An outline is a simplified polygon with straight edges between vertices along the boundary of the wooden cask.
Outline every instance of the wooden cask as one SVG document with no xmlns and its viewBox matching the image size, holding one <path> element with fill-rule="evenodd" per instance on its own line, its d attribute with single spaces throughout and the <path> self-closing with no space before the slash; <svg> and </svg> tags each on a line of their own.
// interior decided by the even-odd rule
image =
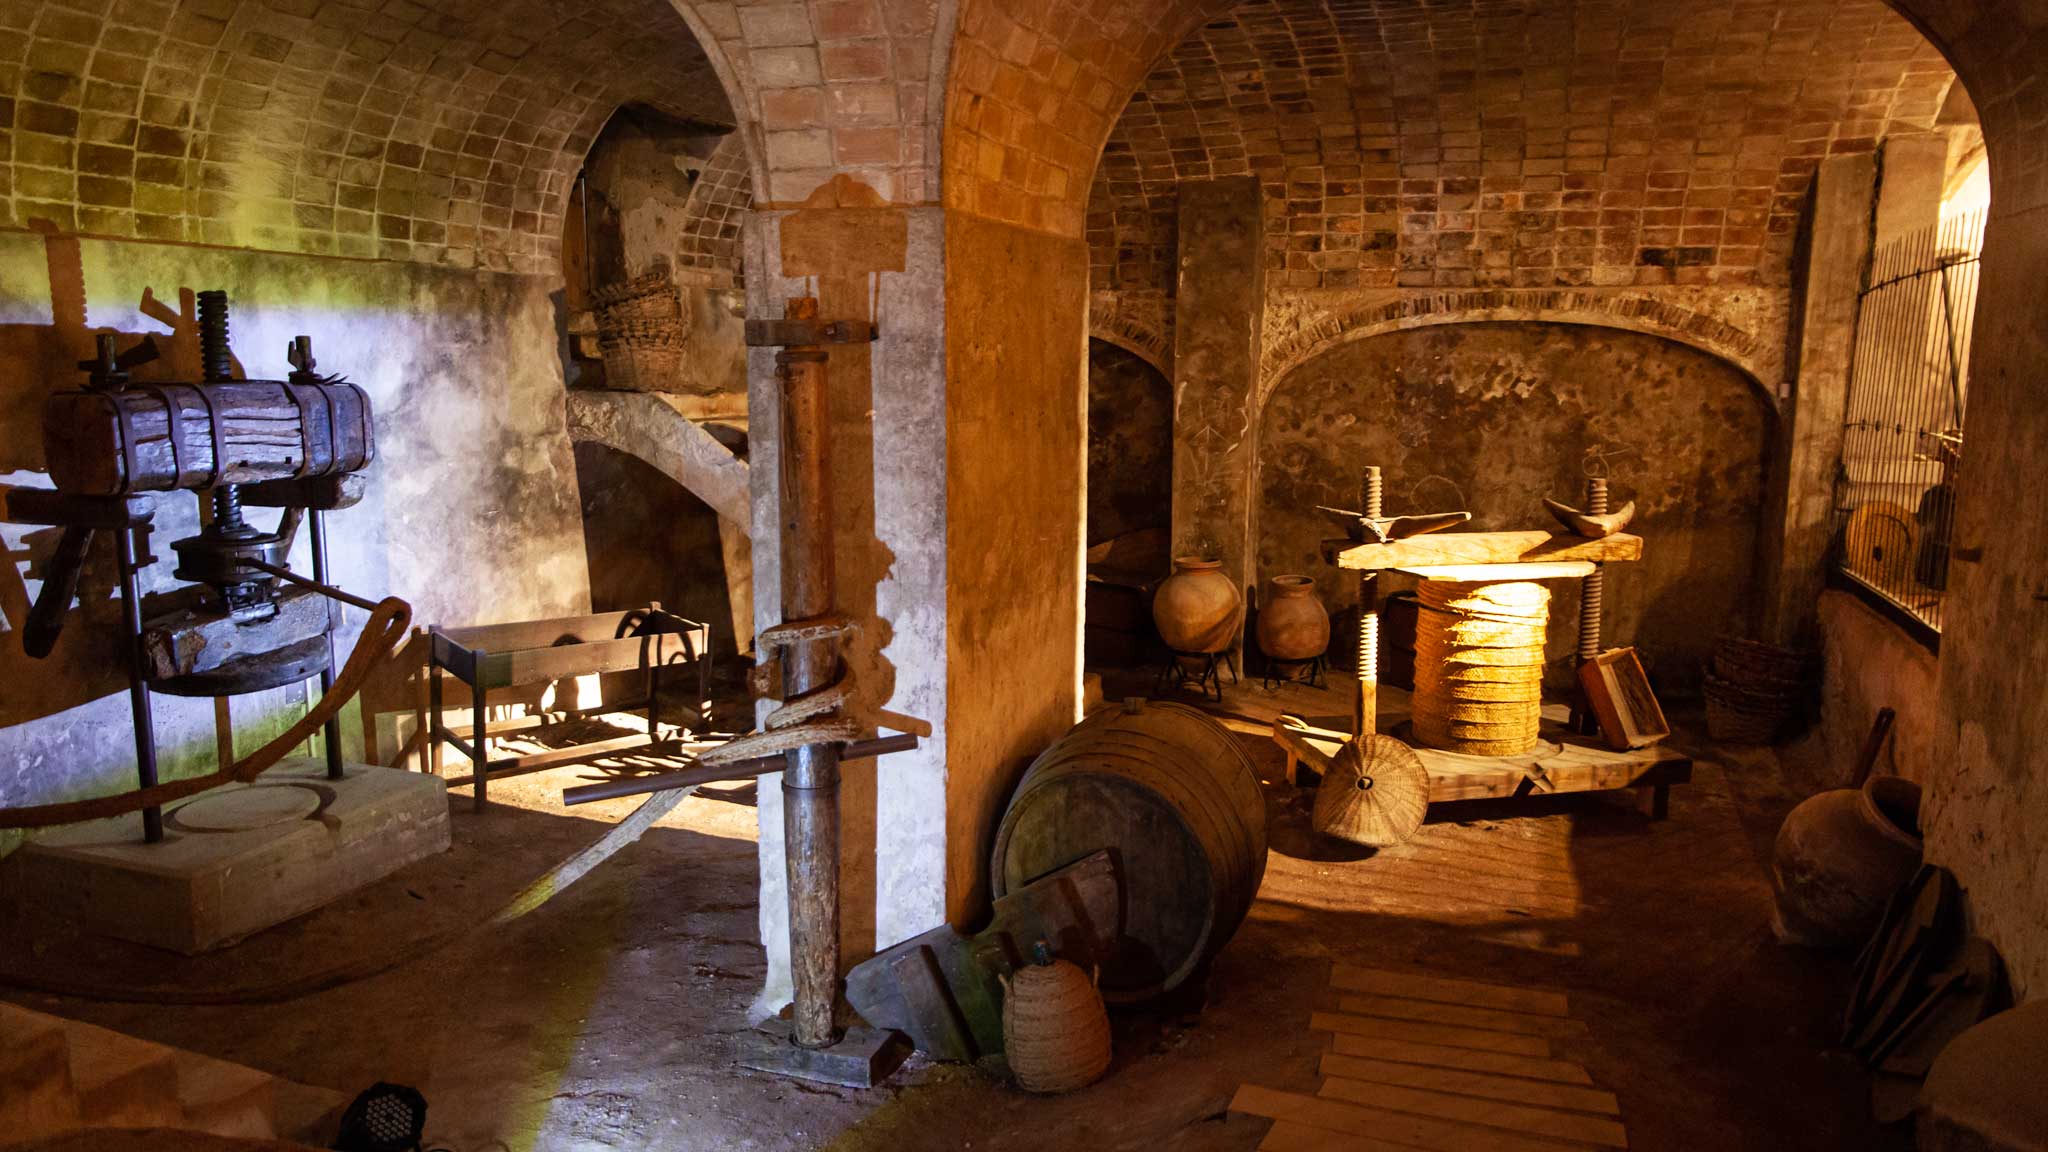
<svg viewBox="0 0 2048 1152">
<path fill-rule="evenodd" d="M 1171 703 L 1133 701 L 1094 713 L 1045 750 L 1025 772 L 999 826 L 991 867 L 996 897 L 1106 848 L 1114 854 L 1123 884 L 1124 923 L 1119 951 L 1101 967 L 1100 988 L 1112 1004 L 1140 1001 L 1172 989 L 1194 974 L 1223 947 L 1245 917 L 1263 877 L 1266 857 L 1265 801 L 1252 765 L 1228 729 L 1193 708 Z"/>
<path fill-rule="evenodd" d="M 135 385 L 118 392 L 66 391 L 50 395 L 43 410 L 47 469 L 58 490 L 77 495 L 117 495 L 350 472 L 364 468 L 374 456 L 372 416 L 367 396 L 353 384 L 240 381 L 214 384 Z"/>
</svg>

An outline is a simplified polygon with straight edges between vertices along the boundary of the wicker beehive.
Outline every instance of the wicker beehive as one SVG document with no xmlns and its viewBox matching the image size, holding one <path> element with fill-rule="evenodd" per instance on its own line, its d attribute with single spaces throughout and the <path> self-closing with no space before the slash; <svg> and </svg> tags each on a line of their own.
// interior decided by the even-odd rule
<svg viewBox="0 0 2048 1152">
<path fill-rule="evenodd" d="M 1417 588 L 1421 609 L 1416 626 L 1413 719 L 1415 739 L 1429 746 L 1476 755 L 1516 755 L 1538 743 L 1549 592 L 1537 583 L 1426 580 Z"/>
<path fill-rule="evenodd" d="M 596 317 L 597 339 L 609 387 L 659 389 L 671 383 L 677 374 L 690 325 L 677 290 L 665 268 L 594 292 L 591 298 Z"/>
<path fill-rule="evenodd" d="M 1059 959 L 1048 963 L 1021 967 L 1010 976 L 1003 1009 L 1005 1052 L 1012 1074 L 1020 1088 L 1037 1093 L 1068 1092 L 1094 1082 L 1107 1070 L 1111 1057 L 1111 1038 L 1105 1005 L 1092 979 L 1076 965 Z"/>
</svg>

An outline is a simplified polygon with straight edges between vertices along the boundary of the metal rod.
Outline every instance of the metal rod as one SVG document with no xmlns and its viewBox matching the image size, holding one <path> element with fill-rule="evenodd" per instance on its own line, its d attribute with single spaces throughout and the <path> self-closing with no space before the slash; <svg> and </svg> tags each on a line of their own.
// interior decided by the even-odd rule
<svg viewBox="0 0 2048 1152">
<path fill-rule="evenodd" d="M 1604 567 L 1596 562 L 1593 571 L 1582 579 L 1576 655 L 1576 664 L 1583 665 L 1592 662 L 1600 654 L 1604 621 Z M 1594 735 L 1598 730 L 1598 720 L 1581 686 L 1572 692 L 1573 705 L 1568 727 L 1580 735 Z M 1593 515 L 1603 515 L 1610 511 L 1608 481 L 1605 476 L 1590 476 L 1586 482 L 1586 511 Z"/>
<path fill-rule="evenodd" d="M 721 781 L 747 779 L 782 770 L 786 763 L 782 753 L 712 766 L 699 766 L 657 775 L 625 778 L 565 789 L 561 796 L 565 807 Z M 847 742 L 839 749 L 839 761 L 843 763 L 916 749 L 920 740 L 916 735 L 896 734 L 888 736 Z"/>
<path fill-rule="evenodd" d="M 150 693 L 143 675 L 144 662 L 142 634 L 141 597 L 137 580 L 134 529 L 116 529 L 124 621 L 128 645 L 128 664 L 131 713 L 136 743 L 138 780 L 144 790 L 158 784 L 158 769 Z M 145 843 L 158 843 L 164 838 L 161 806 L 151 806 L 142 810 Z"/>
<path fill-rule="evenodd" d="M 308 519 L 310 548 L 314 582 L 324 589 L 329 587 L 328 558 L 322 511 L 316 508 L 309 510 Z M 325 756 L 328 779 L 338 780 L 344 777 L 339 715 L 329 719 L 324 728 Z M 323 698 L 332 691 L 334 682 L 333 631 L 331 625 L 327 632 L 328 662 L 319 675 Z"/>
<path fill-rule="evenodd" d="M 375 611 L 378 607 L 377 603 L 349 593 L 315 579 L 310 579 L 283 567 L 249 557 L 240 557 L 236 562 L 238 566 L 249 567 L 321 593 L 333 599 L 369 611 Z M 316 571 L 322 566 L 316 557 Z"/>
<path fill-rule="evenodd" d="M 835 1016 L 838 993 L 839 748 L 836 742 L 803 746 L 786 752 L 783 791 L 791 966 L 794 980 L 793 1039 L 800 1048 L 826 1048 L 838 1039 Z M 799 620 L 825 616 L 834 608 L 831 500 L 829 486 L 829 423 L 826 351 L 820 346 L 785 347 L 774 359 L 782 400 L 780 471 L 782 526 L 783 619 Z M 834 684 L 840 673 L 837 637 L 795 643 L 784 657 L 783 700 L 791 700 Z M 787 319 L 817 319 L 817 300 L 808 297 L 787 302 Z"/>
</svg>

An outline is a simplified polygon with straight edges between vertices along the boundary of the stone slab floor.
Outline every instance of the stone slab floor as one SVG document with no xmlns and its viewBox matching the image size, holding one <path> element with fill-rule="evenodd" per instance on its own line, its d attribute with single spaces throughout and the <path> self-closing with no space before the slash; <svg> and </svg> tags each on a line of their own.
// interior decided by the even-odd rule
<svg viewBox="0 0 2048 1152">
<path fill-rule="evenodd" d="M 731 1060 L 764 965 L 756 931 L 751 785 L 688 800 L 641 840 L 536 912 L 501 928 L 474 927 L 507 897 L 631 810 L 632 800 L 564 812 L 558 792 L 587 768 L 493 784 L 494 810 L 479 818 L 461 793 L 453 804 L 455 847 L 341 903 L 212 956 L 187 960 L 151 950 L 0 925 L 0 971 L 47 981 L 81 981 L 135 997 L 130 1004 L 0 989 L 8 999 L 351 1093 L 380 1078 L 416 1085 L 430 1098 L 429 1142 L 460 1152 L 539 1149 L 1254 1149 L 1269 1122 L 1225 1112 L 1240 1081 L 1313 1092 L 1324 1035 L 1307 1030 L 1333 961 L 1568 989 L 1591 1034 L 1560 1049 L 1617 1094 L 1635 1150 L 1906 1148 L 1904 1137 L 1869 1128 L 1854 1066 L 1822 1054 L 1847 958 L 1784 950 L 1769 937 L 1766 862 L 1771 835 L 1791 801 L 1774 754 L 1714 747 L 1680 736 L 1700 758 L 1693 785 L 1675 790 L 1668 822 L 1650 823 L 1627 806 L 1584 797 L 1440 808 L 1413 843 L 1378 854 L 1317 843 L 1301 793 L 1268 783 L 1273 848 L 1259 901 L 1196 999 L 1117 1019 L 1117 1060 L 1104 1082 L 1064 1098 L 1030 1098 L 967 1068 L 914 1063 L 885 1088 L 860 1094 L 741 1072 Z M 1246 725 L 1245 743 L 1270 781 L 1280 773 L 1279 754 Z M 348 982 L 307 992 L 306 973 Z"/>
</svg>

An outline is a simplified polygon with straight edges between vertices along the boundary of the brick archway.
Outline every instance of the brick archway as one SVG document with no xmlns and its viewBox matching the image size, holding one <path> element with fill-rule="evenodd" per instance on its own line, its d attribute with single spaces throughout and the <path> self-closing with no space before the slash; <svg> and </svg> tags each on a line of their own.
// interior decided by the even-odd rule
<svg viewBox="0 0 2048 1152">
<path fill-rule="evenodd" d="M 1089 337 L 1120 348 L 1144 361 L 1170 380 L 1172 376 L 1172 349 L 1165 334 L 1154 331 L 1127 316 L 1111 316 L 1091 318 Z"/>
<path fill-rule="evenodd" d="M 1314 315 L 1286 334 L 1268 332 L 1255 397 L 1255 410 L 1262 407 L 1274 388 L 1294 369 L 1335 347 L 1389 332 L 1434 325 L 1510 320 L 1568 323 L 1615 328 L 1661 337 L 1708 352 L 1740 369 L 1768 408 L 1776 409 L 1777 360 L 1755 335 L 1708 314 L 1644 294 L 1616 294 L 1591 291 L 1489 289 L 1406 297 L 1382 304 Z"/>
</svg>

